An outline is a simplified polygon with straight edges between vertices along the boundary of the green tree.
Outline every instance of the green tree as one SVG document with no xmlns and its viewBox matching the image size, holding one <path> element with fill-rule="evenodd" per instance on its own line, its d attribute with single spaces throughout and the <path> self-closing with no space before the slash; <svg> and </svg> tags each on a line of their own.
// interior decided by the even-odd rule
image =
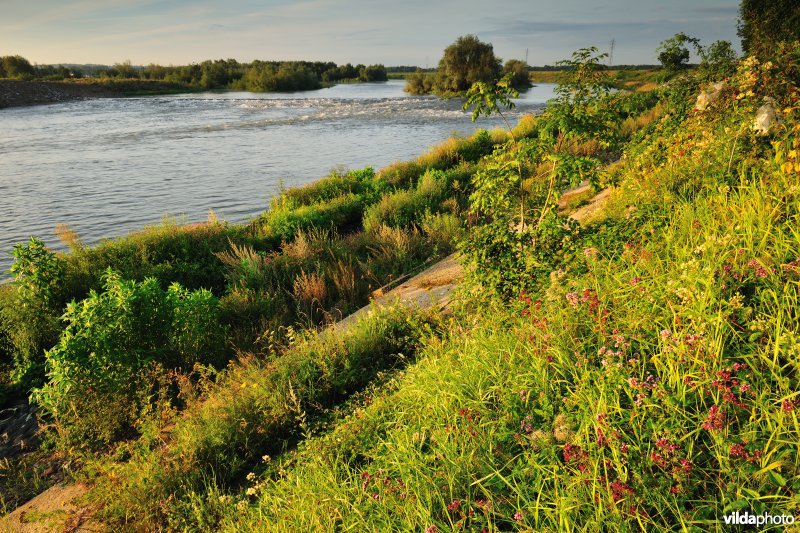
<svg viewBox="0 0 800 533">
<path fill-rule="evenodd" d="M 17 55 L 0 57 L 0 77 L 19 79 L 31 79 L 35 74 L 35 70 L 28 60 L 21 56 Z"/>
<path fill-rule="evenodd" d="M 125 62 L 119 63 L 114 64 L 113 69 L 115 73 L 114 77 L 129 79 L 135 79 L 139 78 L 139 71 L 137 68 L 133 67 L 130 60 L 126 60 Z"/>
<path fill-rule="evenodd" d="M 701 61 L 700 68 L 702 73 L 705 78 L 719 78 L 733 74 L 736 69 L 737 55 L 729 41 L 719 40 L 706 47 L 701 50 Z"/>
<path fill-rule="evenodd" d="M 495 56 L 492 45 L 488 43 L 482 43 L 474 34 L 460 37 L 452 44 L 445 49 L 443 56 L 439 62 L 436 79 L 434 86 L 434 91 L 442 95 L 464 93 L 476 82 L 492 83 L 500 77 L 502 71 L 501 60 Z"/>
<path fill-rule="evenodd" d="M 388 78 L 386 68 L 381 64 L 377 64 L 364 67 L 360 70 L 359 77 L 360 81 L 368 82 L 387 81 Z"/>
<path fill-rule="evenodd" d="M 742 48 L 745 53 L 763 57 L 769 56 L 779 42 L 800 40 L 800 4 L 795 0 L 742 0 L 740 7 L 740 14 L 738 26 L 738 34 L 741 39 Z"/>
<path fill-rule="evenodd" d="M 433 90 L 434 76 L 435 75 L 423 72 L 419 67 L 415 72 L 407 76 L 404 91 L 416 95 L 422 95 L 431 93 Z"/>
<path fill-rule="evenodd" d="M 695 46 L 699 52 L 699 41 L 695 38 L 690 37 L 681 32 L 674 35 L 674 36 L 661 42 L 656 51 L 658 60 L 661 62 L 663 68 L 670 73 L 674 73 L 686 68 L 688 64 L 690 56 L 690 52 L 686 45 L 691 44 Z"/>
<path fill-rule="evenodd" d="M 511 74 L 510 81 L 511 86 L 520 91 L 530 88 L 532 85 L 530 81 L 529 66 L 525 62 L 515 59 L 511 59 L 504 64 L 502 72 L 503 76 Z"/>
</svg>

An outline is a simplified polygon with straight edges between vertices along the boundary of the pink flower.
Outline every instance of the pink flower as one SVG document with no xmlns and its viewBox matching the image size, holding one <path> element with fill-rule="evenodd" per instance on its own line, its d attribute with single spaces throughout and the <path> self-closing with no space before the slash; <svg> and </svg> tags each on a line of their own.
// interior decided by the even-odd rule
<svg viewBox="0 0 800 533">
<path fill-rule="evenodd" d="M 514 517 L 513 517 L 516 522 L 520 523 L 523 521 L 524 515 L 519 511 L 517 511 L 514 515 Z"/>
<path fill-rule="evenodd" d="M 723 428 L 725 423 L 726 419 L 725 413 L 721 411 L 717 405 L 713 405 L 709 410 L 706 420 L 706 422 L 702 425 L 703 429 L 710 431 L 719 430 Z"/>
<path fill-rule="evenodd" d="M 633 494 L 633 489 L 628 485 L 618 481 L 614 481 L 616 482 L 611 483 L 610 488 L 612 494 L 612 498 L 616 501 L 622 500 L 626 496 L 624 495 Z"/>
<path fill-rule="evenodd" d="M 641 280 L 642 278 L 638 276 L 634 276 L 630 281 L 630 285 L 635 285 L 642 281 Z"/>
</svg>

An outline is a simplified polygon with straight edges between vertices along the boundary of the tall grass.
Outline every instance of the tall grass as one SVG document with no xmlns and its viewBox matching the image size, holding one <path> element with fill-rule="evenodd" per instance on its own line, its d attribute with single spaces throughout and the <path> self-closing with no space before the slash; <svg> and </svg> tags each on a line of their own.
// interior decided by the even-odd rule
<svg viewBox="0 0 800 533">
<path fill-rule="evenodd" d="M 125 523 L 132 521 L 138 527 L 154 528 L 166 522 L 180 529 L 191 525 L 193 516 L 187 515 L 193 495 L 207 491 L 209 483 L 215 487 L 209 496 L 214 498 L 242 481 L 246 468 L 255 466 L 264 456 L 277 454 L 292 446 L 327 409 L 341 402 L 370 382 L 379 373 L 412 360 L 422 336 L 430 333 L 429 320 L 420 315 L 397 309 L 387 309 L 362 320 L 344 334 L 305 337 L 271 361 L 245 359 L 232 366 L 204 400 L 191 406 L 171 429 L 154 437 L 153 443 L 139 442 L 128 447 L 131 456 L 125 463 L 96 463 L 99 485 L 93 496 L 104 504 L 108 519 Z"/>
</svg>

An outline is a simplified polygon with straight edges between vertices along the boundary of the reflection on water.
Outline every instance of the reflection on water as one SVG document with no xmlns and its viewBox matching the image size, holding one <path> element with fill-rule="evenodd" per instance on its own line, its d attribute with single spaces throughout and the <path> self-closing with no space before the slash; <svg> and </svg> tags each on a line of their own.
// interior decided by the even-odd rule
<svg viewBox="0 0 800 533">
<path fill-rule="evenodd" d="M 87 100 L 46 106 L 0 110 L 0 271 L 10 266 L 9 252 L 13 244 L 35 235 L 58 248 L 53 230 L 56 223 L 67 223 L 80 234 L 85 243 L 93 244 L 105 237 L 118 236 L 161 220 L 165 215 L 182 216 L 188 221 L 203 220 L 211 208 L 224 220 L 243 221 L 264 209 L 281 184 L 289 186 L 310 182 L 326 174 L 333 167 L 359 168 L 370 165 L 377 169 L 397 160 L 411 159 L 455 132 L 466 135 L 478 127 L 490 128 L 500 124 L 495 119 L 481 119 L 473 125 L 468 114 L 460 110 L 460 101 L 405 95 L 402 80 L 376 84 L 337 85 L 332 88 L 293 94 L 209 93 L 136 98 Z M 538 110 L 552 95 L 552 85 L 542 83 L 518 99 L 512 118 Z"/>
</svg>

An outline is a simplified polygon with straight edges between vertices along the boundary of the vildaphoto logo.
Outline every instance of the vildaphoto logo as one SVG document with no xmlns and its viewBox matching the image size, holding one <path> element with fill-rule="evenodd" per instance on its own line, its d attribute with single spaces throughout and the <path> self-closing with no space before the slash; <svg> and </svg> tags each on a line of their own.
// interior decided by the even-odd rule
<svg viewBox="0 0 800 533">
<path fill-rule="evenodd" d="M 725 525 L 754 525 L 758 527 L 768 525 L 789 525 L 794 524 L 796 518 L 792 515 L 771 515 L 766 513 L 760 514 L 752 514 L 747 511 L 743 512 L 736 511 L 723 516 Z"/>
</svg>

